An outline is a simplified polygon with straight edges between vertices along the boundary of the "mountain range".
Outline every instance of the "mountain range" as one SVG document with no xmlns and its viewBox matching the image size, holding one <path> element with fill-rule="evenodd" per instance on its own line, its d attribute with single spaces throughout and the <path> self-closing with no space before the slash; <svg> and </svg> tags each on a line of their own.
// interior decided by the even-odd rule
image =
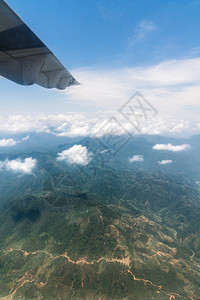
<svg viewBox="0 0 200 300">
<path fill-rule="evenodd" d="M 200 192 L 199 179 L 200 163 L 199 158 L 200 136 L 194 136 L 189 139 L 180 139 L 158 136 L 137 136 L 129 140 L 128 136 L 114 137 L 63 138 L 47 135 L 31 134 L 27 140 L 12 147 L 2 147 L 0 153 L 0 283 L 0 299 L 119 299 L 135 300 L 150 299 L 192 299 L 196 300 L 200 298 Z M 26 158 L 31 158 L 36 163 L 31 171 L 26 168 L 19 168 Z M 72 157 L 69 151 L 76 145 L 81 146 L 83 151 Z"/>
</svg>

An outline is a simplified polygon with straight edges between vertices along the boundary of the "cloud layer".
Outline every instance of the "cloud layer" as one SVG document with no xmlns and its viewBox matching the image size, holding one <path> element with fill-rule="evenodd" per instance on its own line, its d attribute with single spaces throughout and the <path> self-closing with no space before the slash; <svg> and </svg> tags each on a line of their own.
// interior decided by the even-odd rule
<svg viewBox="0 0 200 300">
<path fill-rule="evenodd" d="M 185 59 L 165 61 L 154 65 L 148 66 L 111 69 L 84 68 L 72 70 L 75 77 L 78 78 L 82 85 L 69 88 L 62 92 L 63 100 L 69 103 L 74 103 L 75 110 L 79 111 L 79 103 L 81 108 L 92 113 L 79 113 L 55 114 L 39 114 L 0 116 L 0 132 L 11 132 L 15 133 L 22 132 L 52 132 L 59 135 L 68 136 L 83 136 L 95 134 L 95 131 L 112 116 L 117 114 L 119 110 L 138 89 L 150 103 L 158 112 L 158 116 L 154 119 L 150 113 L 147 119 L 143 119 L 141 123 L 140 133 L 149 134 L 176 134 L 188 132 L 192 134 L 200 133 L 200 106 L 199 102 L 200 86 L 200 58 L 185 58 Z M 148 20 L 143 20 L 138 26 L 137 36 L 142 38 L 147 33 L 153 32 L 156 28 L 155 24 Z M 133 125 L 118 114 L 117 119 L 130 131 L 136 131 Z"/>
<path fill-rule="evenodd" d="M 87 148 L 85 146 L 79 145 L 74 145 L 74 146 L 67 150 L 65 150 L 58 154 L 57 160 L 60 161 L 66 161 L 71 164 L 75 164 L 86 165 L 90 162 L 92 154 L 88 152 Z"/>
<path fill-rule="evenodd" d="M 103 123 L 109 120 L 111 116 L 116 116 L 125 128 L 134 133 L 155 134 L 195 134 L 200 133 L 200 106 L 199 102 L 200 86 L 200 58 L 185 58 L 185 59 L 166 61 L 153 66 L 134 67 L 115 69 L 100 69 L 84 68 L 73 70 L 73 74 L 82 84 L 73 88 L 69 88 L 62 92 L 63 97 L 63 101 L 74 103 L 87 111 L 93 111 L 89 113 L 45 114 L 39 114 L 0 116 L 0 132 L 52 132 L 59 135 L 68 136 L 80 136 L 93 135 Z M 159 112 L 156 117 L 149 111 L 146 118 L 142 117 L 140 121 L 140 132 L 136 132 L 133 123 L 128 122 L 119 112 L 120 108 L 134 95 L 137 90 L 141 92 L 145 98 Z M 147 32 L 154 31 L 155 25 L 150 22 L 144 21 L 138 27 Z M 131 113 L 130 108 L 131 106 L 133 116 L 133 111 L 137 105 L 132 102 L 126 107 L 126 113 Z M 137 117 L 135 121 L 137 124 Z"/>
<path fill-rule="evenodd" d="M 200 122 L 194 123 L 184 119 L 176 120 L 168 116 L 162 117 L 158 114 L 155 118 L 152 114 L 152 112 L 148 112 L 147 119 L 143 116 L 134 120 L 134 115 L 130 120 L 125 118 L 125 116 L 116 111 L 99 111 L 95 113 L 77 113 L 57 114 L 13 115 L 5 117 L 0 117 L 0 133 L 9 133 L 9 135 L 13 133 L 20 133 L 39 132 L 52 133 L 61 136 L 68 136 L 72 137 L 77 136 L 94 136 L 100 131 L 103 125 L 107 133 L 116 132 L 114 133 L 122 134 L 128 132 L 136 134 L 140 134 L 181 135 L 191 135 L 200 133 Z M 27 140 L 29 136 L 26 136 L 23 141 Z M 2 140 L 2 144 L 6 144 L 6 141 Z M 125 111 L 127 115 L 129 111 Z M 117 122 L 112 119 L 114 117 Z"/>
<path fill-rule="evenodd" d="M 198 117 L 199 113 L 196 108 L 200 109 L 199 101 L 200 87 L 199 79 L 200 77 L 200 58 L 185 58 L 185 59 L 165 61 L 156 65 L 140 67 L 133 67 L 117 69 L 93 69 L 85 68 L 73 70 L 75 76 L 83 84 L 73 89 L 69 89 L 64 92 L 69 100 L 78 101 L 83 101 L 87 107 L 96 107 L 96 109 L 109 110 L 118 110 L 124 102 L 128 99 L 138 90 L 156 107 L 160 114 L 164 113 L 172 115 L 177 119 L 177 112 L 181 115 L 188 116 L 190 112 L 192 115 Z M 154 25 L 150 24 L 141 24 L 141 28 L 145 28 L 153 31 Z"/>
<path fill-rule="evenodd" d="M 157 144 L 152 147 L 155 150 L 165 150 L 175 152 L 183 151 L 191 148 L 189 144 L 184 144 L 175 146 L 171 144 Z"/>
</svg>

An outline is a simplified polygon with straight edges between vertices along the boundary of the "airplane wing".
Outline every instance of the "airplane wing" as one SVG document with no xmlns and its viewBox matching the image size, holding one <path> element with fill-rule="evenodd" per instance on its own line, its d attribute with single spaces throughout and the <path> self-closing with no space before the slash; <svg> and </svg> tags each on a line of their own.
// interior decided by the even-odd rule
<svg viewBox="0 0 200 300">
<path fill-rule="evenodd" d="M 4 0 L 0 0 L 0 75 L 17 83 L 23 85 L 28 85 L 37 84 L 46 88 L 55 88 L 62 90 L 69 86 L 79 84 L 76 80 L 70 73 L 59 61 L 54 55 L 46 46 L 17 15 L 7 4 Z"/>
</svg>

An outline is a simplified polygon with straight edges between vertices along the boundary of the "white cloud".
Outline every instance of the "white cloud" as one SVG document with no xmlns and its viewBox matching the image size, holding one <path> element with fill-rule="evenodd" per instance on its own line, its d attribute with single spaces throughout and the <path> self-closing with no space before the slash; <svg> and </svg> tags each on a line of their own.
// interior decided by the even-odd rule
<svg viewBox="0 0 200 300">
<path fill-rule="evenodd" d="M 144 161 L 144 157 L 141 155 L 134 155 L 133 157 L 128 160 L 132 163 L 133 162 L 143 162 Z"/>
<path fill-rule="evenodd" d="M 0 147 L 7 147 L 16 145 L 17 143 L 14 139 L 10 138 L 12 139 L 7 139 L 3 138 L 5 139 L 0 140 Z"/>
<path fill-rule="evenodd" d="M 78 78 L 82 85 L 69 88 L 62 92 L 68 102 L 71 101 L 77 105 L 82 102 L 86 111 L 95 111 L 95 113 L 87 114 L 72 113 L 64 114 L 13 115 L 4 117 L 0 115 L 0 132 L 26 133 L 33 132 L 55 132 L 60 135 L 66 135 L 73 136 L 90 134 L 107 119 L 110 111 L 115 113 L 138 89 L 145 97 L 158 111 L 158 118 L 154 121 L 150 116 L 146 123 L 143 123 L 141 133 L 163 134 L 168 133 L 175 134 L 187 131 L 194 133 L 198 133 L 200 129 L 196 124 L 200 122 L 200 106 L 199 102 L 200 88 L 200 57 L 195 58 L 165 61 L 161 63 L 149 66 L 135 67 L 112 69 L 83 68 L 72 70 L 75 77 Z M 144 21 L 138 26 L 151 32 L 155 25 Z M 170 115 L 170 119 L 165 117 Z"/>
<path fill-rule="evenodd" d="M 200 106 L 199 102 L 200 86 L 199 80 L 200 76 L 200 58 L 185 59 L 166 61 L 156 65 L 141 67 L 134 67 L 114 69 L 94 69 L 84 68 L 73 70 L 74 76 L 79 79 L 82 85 L 66 89 L 63 93 L 64 97 L 66 94 L 66 101 L 72 101 L 75 103 L 83 102 L 86 111 L 96 110 L 91 113 L 44 114 L 14 115 L 4 117 L 0 115 L 0 132 L 26 133 L 33 132 L 52 132 L 61 136 L 82 136 L 93 135 L 112 115 L 116 116 L 125 128 L 132 132 L 136 133 L 134 127 L 121 116 L 116 114 L 120 108 L 138 89 L 145 97 L 158 111 L 158 116 L 154 119 L 150 113 L 147 120 L 141 123 L 141 134 L 169 134 L 173 135 L 183 133 L 196 134 L 200 132 L 200 114 Z M 154 25 L 150 23 L 141 23 L 141 28 L 152 29 Z M 122 126 L 119 130 L 123 131 Z"/>
<path fill-rule="evenodd" d="M 22 137 L 22 141 L 27 141 L 30 137 L 30 135 L 25 136 L 23 139 Z"/>
<path fill-rule="evenodd" d="M 128 38 L 128 50 L 132 49 L 133 51 L 133 47 L 140 42 L 144 40 L 153 32 L 157 29 L 157 27 L 152 21 L 148 20 L 142 20 L 136 27 L 131 37 Z"/>
<path fill-rule="evenodd" d="M 25 136 L 27 137 L 22 138 L 22 140 L 19 140 L 17 141 L 12 138 L 6 139 L 5 138 L 0 140 L 0 147 L 6 147 L 15 146 L 17 144 L 21 143 L 23 141 L 27 141 L 29 139 L 29 135 Z"/>
<path fill-rule="evenodd" d="M 162 165 L 171 164 L 172 162 L 172 160 L 164 160 L 157 162 Z"/>
<path fill-rule="evenodd" d="M 184 119 L 176 120 L 173 118 L 166 115 L 162 117 L 159 113 L 156 117 L 153 117 L 151 112 L 149 112 L 147 120 L 141 118 L 139 125 L 140 131 L 137 131 L 132 121 L 132 123 L 126 120 L 119 112 L 112 110 L 114 111 L 100 111 L 89 113 L 81 113 L 53 114 L 18 115 L 5 117 L 0 116 L 0 132 L 15 133 L 22 133 L 39 132 L 52 133 L 61 136 L 67 136 L 71 137 L 80 136 L 94 136 L 107 133 L 107 134 L 115 132 L 117 135 L 123 134 L 127 131 L 133 134 L 140 134 L 181 135 L 188 135 L 200 133 L 200 119 L 196 122 L 189 121 Z M 111 119 L 113 115 L 118 121 L 116 123 Z M 99 131 L 104 124 L 106 125 L 100 133 Z M 21 140 L 28 139 L 28 136 L 27 136 Z M 18 144 L 21 141 L 17 141 Z"/>
<path fill-rule="evenodd" d="M 145 20 L 141 21 L 138 27 L 135 32 L 135 38 L 139 39 L 140 40 L 145 38 L 149 33 L 153 32 L 156 28 L 155 24 L 152 21 L 148 20 Z"/>
<path fill-rule="evenodd" d="M 166 61 L 156 65 L 141 67 L 133 67 L 117 69 L 91 69 L 85 68 L 73 70 L 73 74 L 78 78 L 82 85 L 67 90 L 63 92 L 67 95 L 67 100 L 80 101 L 84 101 L 85 105 L 89 110 L 91 106 L 104 110 L 118 110 L 129 97 L 133 95 L 136 90 L 141 91 L 144 95 L 152 104 L 158 110 L 159 114 L 164 114 L 172 115 L 177 119 L 177 110 L 180 114 L 188 116 L 190 112 L 193 119 L 195 113 L 198 118 L 199 112 L 195 108 L 200 108 L 199 102 L 200 86 L 199 80 L 200 76 L 200 58 L 185 59 Z"/>
<path fill-rule="evenodd" d="M 102 154 L 109 152 L 109 149 L 104 149 L 106 150 L 101 151 L 101 155 Z"/>
<path fill-rule="evenodd" d="M 100 111 L 89 113 L 74 113 L 70 112 L 66 114 L 51 114 L 13 115 L 6 117 L 0 116 L 0 133 L 22 133 L 39 132 L 52 133 L 61 136 L 67 136 L 71 137 L 80 136 L 95 136 L 99 133 L 103 134 L 103 129 L 100 133 L 99 131 L 105 123 L 104 134 L 107 133 L 107 134 L 115 132 L 119 135 L 123 134 L 127 131 L 133 134 L 147 134 L 170 135 L 185 135 L 189 136 L 192 134 L 196 134 L 200 133 L 200 118 L 195 122 L 182 119 L 178 120 L 175 119 L 166 115 L 162 116 L 159 113 L 155 118 L 149 111 L 147 120 L 141 118 L 139 125 L 140 131 L 137 131 L 133 123 L 131 123 L 122 116 L 118 111 L 111 110 L 109 111 Z M 113 116 L 117 119 L 117 123 L 110 118 Z M 28 139 L 28 136 L 24 138 Z M 21 141 L 17 141 L 18 144 Z"/>
<path fill-rule="evenodd" d="M 26 159 L 22 160 L 20 158 L 12 160 L 8 160 L 8 159 L 3 162 L 1 160 L 0 165 L 0 167 L 1 171 L 4 167 L 8 170 L 11 170 L 15 172 L 21 172 L 31 174 L 35 166 L 36 166 L 37 160 L 32 158 L 33 157 L 28 157 L 30 158 L 24 158 Z"/>
<path fill-rule="evenodd" d="M 2 170 L 4 166 L 4 162 L 0 161 L 0 172 Z"/>
<path fill-rule="evenodd" d="M 171 144 L 157 144 L 152 147 L 152 148 L 156 150 L 165 150 L 175 152 L 183 151 L 191 148 L 189 144 L 184 144 L 176 146 L 175 146 Z"/>
<path fill-rule="evenodd" d="M 57 160 L 63 161 L 63 160 L 68 162 L 71 164 L 77 164 L 86 165 L 90 162 L 92 154 L 93 153 L 89 153 L 86 147 L 81 145 L 74 145 L 74 146 L 67 150 L 65 150 L 60 153 L 58 153 L 58 157 Z"/>
</svg>

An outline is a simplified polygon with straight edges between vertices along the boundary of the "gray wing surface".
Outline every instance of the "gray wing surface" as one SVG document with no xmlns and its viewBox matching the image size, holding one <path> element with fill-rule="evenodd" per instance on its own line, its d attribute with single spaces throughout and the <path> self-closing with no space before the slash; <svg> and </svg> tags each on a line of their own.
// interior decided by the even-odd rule
<svg viewBox="0 0 200 300">
<path fill-rule="evenodd" d="M 54 55 L 46 46 L 30 29 L 7 4 L 4 0 L 0 0 L 0 75 L 17 83 L 23 85 L 28 85 L 37 84 L 46 88 L 55 88 L 62 90 L 69 86 L 80 84 L 76 80 L 70 73 L 59 61 Z"/>
</svg>

